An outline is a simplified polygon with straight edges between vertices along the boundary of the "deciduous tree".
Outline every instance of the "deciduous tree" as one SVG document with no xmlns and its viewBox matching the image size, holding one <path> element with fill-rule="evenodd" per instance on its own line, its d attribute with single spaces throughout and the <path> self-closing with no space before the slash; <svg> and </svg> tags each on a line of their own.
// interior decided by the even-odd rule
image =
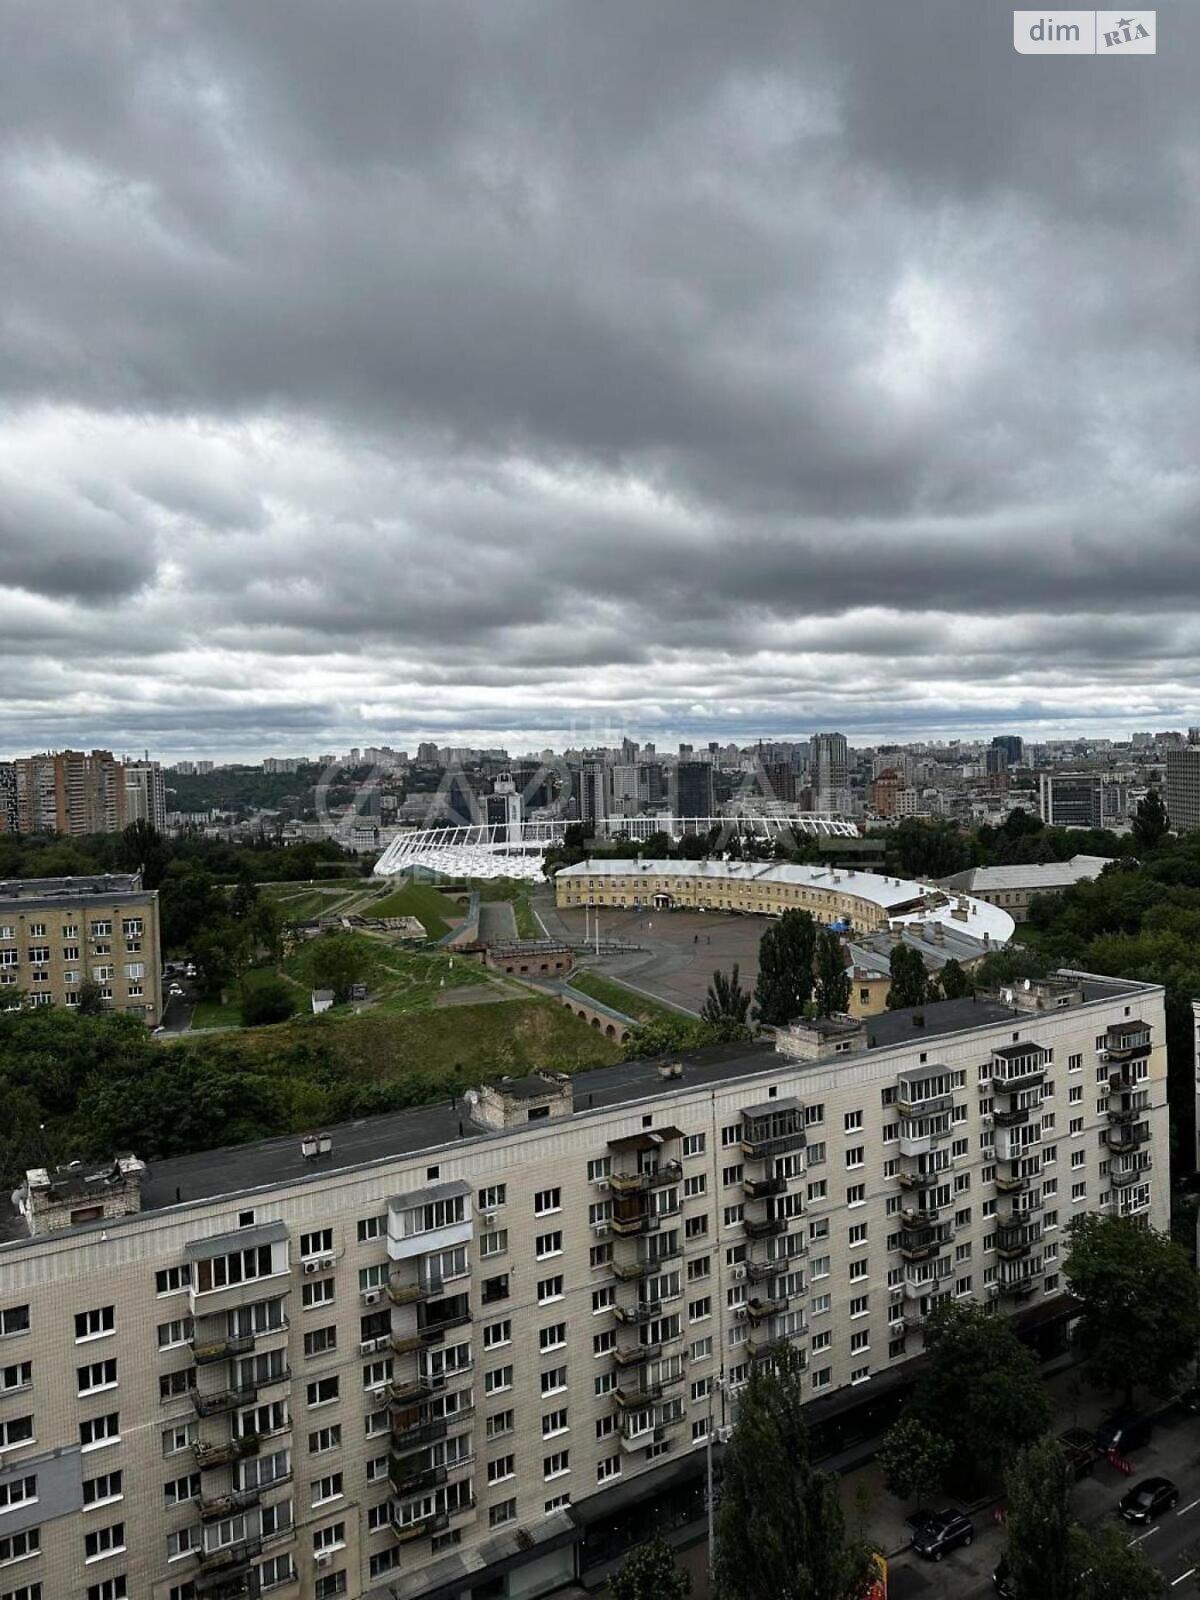
<svg viewBox="0 0 1200 1600">
<path fill-rule="evenodd" d="M 847 969 L 845 952 L 840 938 L 834 930 L 824 927 L 817 935 L 815 955 L 815 997 L 819 1013 L 824 1016 L 845 1012 L 849 1006 L 851 990 L 851 980 Z"/>
<path fill-rule="evenodd" d="M 932 998 L 930 980 L 920 953 L 911 946 L 901 943 L 892 948 L 889 962 L 890 982 L 888 1008 L 892 1010 L 926 1004 Z"/>
<path fill-rule="evenodd" d="M 661 1536 L 656 1536 L 631 1550 L 610 1584 L 613 1600 L 684 1600 L 691 1590 L 690 1575 L 676 1564 L 672 1550 Z"/>
<path fill-rule="evenodd" d="M 728 979 L 720 969 L 714 971 L 701 1014 L 702 1021 L 714 1027 L 721 1028 L 728 1024 L 741 1028 L 746 1025 L 751 998 L 750 992 L 740 986 L 739 966 L 735 963 Z"/>
<path fill-rule="evenodd" d="M 878 1458 L 891 1491 L 902 1499 L 926 1502 L 939 1496 L 944 1490 L 953 1454 L 953 1447 L 947 1439 L 918 1417 L 910 1415 L 901 1418 L 886 1435 Z"/>
<path fill-rule="evenodd" d="M 802 1015 L 813 995 L 813 968 L 817 929 L 811 914 L 800 910 L 788 910 L 762 934 L 759 946 L 759 969 L 755 1000 L 759 1020 L 766 1026 L 782 1026 Z"/>
<path fill-rule="evenodd" d="M 835 1477 L 813 1469 L 802 1409 L 808 1395 L 799 1359 L 785 1346 L 780 1346 L 773 1368 L 756 1367 L 740 1398 L 736 1424 L 724 1457 L 714 1565 L 715 1588 L 720 1600 L 861 1600 L 872 1568 L 866 1547 L 848 1540 Z"/>
<path fill-rule="evenodd" d="M 1064 1270 L 1069 1288 L 1084 1303 L 1075 1337 L 1094 1379 L 1108 1388 L 1121 1388 L 1130 1400 L 1135 1377 L 1153 1390 L 1166 1393 L 1180 1370 L 1194 1358 L 1200 1337 L 1200 1297 L 1197 1274 L 1185 1249 L 1164 1234 L 1126 1219 L 1089 1214 L 1073 1219 L 1070 1235 L 1070 1252 Z"/>
<path fill-rule="evenodd" d="M 1074 1521 L 1070 1507 L 1071 1473 L 1059 1443 L 1048 1435 L 1033 1442 L 1016 1456 L 1006 1476 L 1008 1507 L 1008 1563 L 1017 1600 L 1075 1600 L 1077 1588 L 1077 1552 L 1073 1538 Z"/>
</svg>

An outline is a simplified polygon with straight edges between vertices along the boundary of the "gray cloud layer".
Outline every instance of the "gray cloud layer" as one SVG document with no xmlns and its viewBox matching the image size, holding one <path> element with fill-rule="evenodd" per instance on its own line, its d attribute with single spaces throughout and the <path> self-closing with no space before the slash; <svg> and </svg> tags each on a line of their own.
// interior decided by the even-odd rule
<svg viewBox="0 0 1200 1600">
<path fill-rule="evenodd" d="M 0 705 L 0 750 L 82 740 L 227 752 L 437 734 L 522 744 L 623 725 L 649 732 L 804 732 L 819 722 L 870 732 L 1200 721 L 1200 574 L 1197 14 L 1160 10 L 1160 55 L 1125 62 L 1016 56 L 1009 11 L 997 5 L 592 4 L 325 4 L 315 0 L 97 5 L 9 6 L 0 81 L 0 655 L 10 691 Z"/>
</svg>

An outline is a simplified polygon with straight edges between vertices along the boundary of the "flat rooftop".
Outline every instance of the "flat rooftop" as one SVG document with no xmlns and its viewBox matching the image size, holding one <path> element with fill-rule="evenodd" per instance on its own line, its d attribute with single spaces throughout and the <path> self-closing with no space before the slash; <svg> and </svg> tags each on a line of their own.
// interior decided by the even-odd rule
<svg viewBox="0 0 1200 1600">
<path fill-rule="evenodd" d="M 328 1156 L 304 1159 L 299 1133 L 147 1163 L 141 1191 L 142 1213 L 238 1194 L 276 1184 L 316 1181 L 332 1173 L 459 1143 L 478 1143 L 508 1135 L 473 1124 L 465 1101 L 448 1099 L 436 1105 L 399 1111 L 328 1128 L 332 1143 Z M 862 1061 L 862 1051 L 848 1057 L 827 1056 L 808 1064 L 779 1055 L 770 1041 L 713 1046 L 690 1053 L 587 1070 L 572 1076 L 575 1113 L 635 1104 L 674 1091 L 715 1086 L 775 1070 L 781 1073 Z M 867 1051 L 915 1043 L 1009 1020 L 1026 1027 L 1044 1013 L 1030 1013 L 997 1001 L 966 998 L 889 1012 L 866 1021 Z M 1085 1002 L 1144 992 L 1154 987 L 1130 981 L 1087 977 L 1078 981 Z M 0 1199 L 0 1245 L 28 1239 L 23 1219 Z M 665 1059 L 683 1064 L 682 1076 L 665 1080 L 659 1073 Z M 517 1094 L 530 1093 L 528 1078 L 510 1084 Z M 103 1225 L 120 1226 L 119 1218 Z"/>
<path fill-rule="evenodd" d="M 23 909 L 35 909 L 40 905 L 52 905 L 90 898 L 107 899 L 135 894 L 139 896 L 157 892 L 143 890 L 139 873 L 127 874 L 103 874 L 86 876 L 14 879 L 0 880 L 0 905 L 18 906 Z"/>
</svg>

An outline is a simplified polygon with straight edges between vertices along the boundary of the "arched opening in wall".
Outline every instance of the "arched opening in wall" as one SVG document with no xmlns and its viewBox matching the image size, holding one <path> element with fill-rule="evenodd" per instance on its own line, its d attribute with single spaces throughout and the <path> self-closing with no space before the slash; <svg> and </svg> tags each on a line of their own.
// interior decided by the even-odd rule
<svg viewBox="0 0 1200 1600">
<path fill-rule="evenodd" d="M 599 1030 L 601 1026 L 600 1019 L 594 1016 L 591 1020 L 591 1026 L 596 1029 Z"/>
<path fill-rule="evenodd" d="M 609 1024 L 605 1030 L 606 1037 L 611 1038 L 615 1038 L 616 1030 L 613 1024 Z"/>
</svg>

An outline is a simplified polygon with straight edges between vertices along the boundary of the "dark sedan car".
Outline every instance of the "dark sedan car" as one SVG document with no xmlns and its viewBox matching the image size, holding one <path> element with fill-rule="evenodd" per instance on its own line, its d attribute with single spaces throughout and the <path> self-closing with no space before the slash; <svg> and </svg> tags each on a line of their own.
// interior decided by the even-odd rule
<svg viewBox="0 0 1200 1600">
<path fill-rule="evenodd" d="M 1165 1511 L 1172 1509 L 1178 1503 L 1179 1491 L 1172 1481 L 1164 1477 L 1157 1476 L 1143 1479 L 1124 1496 L 1120 1503 L 1120 1514 L 1127 1520 L 1135 1522 L 1148 1522 Z"/>
<path fill-rule="evenodd" d="M 930 1515 L 914 1533 L 911 1547 L 927 1559 L 940 1561 L 945 1554 L 959 1547 L 972 1544 L 975 1530 L 972 1521 L 964 1514 L 951 1508 Z"/>
</svg>

